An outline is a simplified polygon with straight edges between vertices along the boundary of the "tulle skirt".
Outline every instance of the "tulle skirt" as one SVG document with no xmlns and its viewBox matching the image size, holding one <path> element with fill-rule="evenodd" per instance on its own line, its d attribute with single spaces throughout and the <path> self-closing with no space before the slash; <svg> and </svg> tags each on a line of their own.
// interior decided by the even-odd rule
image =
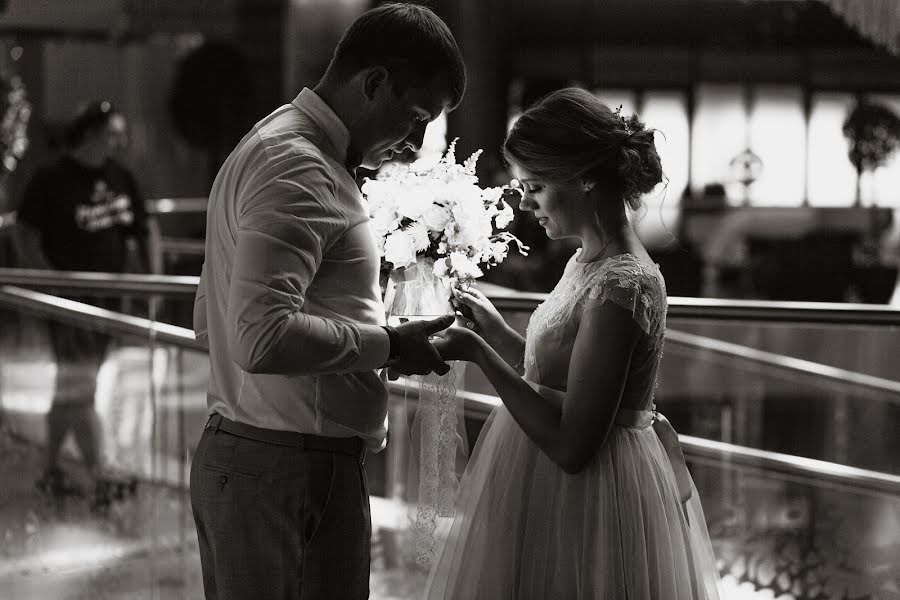
<svg viewBox="0 0 900 600">
<path fill-rule="evenodd" d="M 682 504 L 668 457 L 653 428 L 636 429 L 614 426 L 604 447 L 587 469 L 575 475 L 566 474 L 529 440 L 504 406 L 498 407 L 486 423 L 461 484 L 455 518 L 446 520 L 438 529 L 438 548 L 425 593 L 426 599 L 471 600 L 587 599 L 606 600 L 718 600 L 718 573 L 696 487 L 688 503 Z"/>
</svg>

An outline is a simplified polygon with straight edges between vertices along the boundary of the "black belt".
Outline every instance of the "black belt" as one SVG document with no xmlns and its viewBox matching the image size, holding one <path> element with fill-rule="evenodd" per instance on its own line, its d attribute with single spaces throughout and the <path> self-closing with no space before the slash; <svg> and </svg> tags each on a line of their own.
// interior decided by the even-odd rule
<svg viewBox="0 0 900 600">
<path fill-rule="evenodd" d="M 365 464 L 366 448 L 362 439 L 357 437 L 343 438 L 338 438 L 288 431 L 276 430 L 257 427 L 231 420 L 217 413 L 213 413 L 208 419 L 205 429 L 212 429 L 216 431 L 223 431 L 236 436 L 260 442 L 292 447 L 302 450 L 340 453 L 356 458 L 361 464 Z"/>
</svg>

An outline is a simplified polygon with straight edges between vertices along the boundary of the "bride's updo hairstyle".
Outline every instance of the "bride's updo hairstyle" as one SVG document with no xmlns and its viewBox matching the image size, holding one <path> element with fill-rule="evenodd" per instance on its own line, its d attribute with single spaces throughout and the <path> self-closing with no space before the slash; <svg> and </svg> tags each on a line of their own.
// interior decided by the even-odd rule
<svg viewBox="0 0 900 600">
<path fill-rule="evenodd" d="M 629 118 L 621 117 L 588 91 L 578 88 L 565 88 L 549 94 L 527 109 L 515 123 L 503 144 L 503 153 L 507 163 L 515 163 L 536 176 L 558 184 L 576 184 L 583 180 L 593 182 L 608 195 L 625 201 L 633 209 L 639 209 L 641 196 L 653 190 L 663 177 L 661 162 L 655 147 L 654 130 L 648 130 L 635 114 Z"/>
</svg>

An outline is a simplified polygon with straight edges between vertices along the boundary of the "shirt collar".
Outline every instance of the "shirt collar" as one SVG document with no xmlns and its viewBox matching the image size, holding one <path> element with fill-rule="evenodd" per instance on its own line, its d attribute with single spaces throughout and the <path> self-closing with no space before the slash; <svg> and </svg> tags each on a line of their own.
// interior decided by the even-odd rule
<svg viewBox="0 0 900 600">
<path fill-rule="evenodd" d="M 343 164 L 347 162 L 350 143 L 350 132 L 338 116 L 319 95 L 309 88 L 304 88 L 292 102 L 294 106 L 309 116 L 320 128 L 324 136 L 324 141 L 331 147 L 327 149 L 334 159 Z"/>
</svg>

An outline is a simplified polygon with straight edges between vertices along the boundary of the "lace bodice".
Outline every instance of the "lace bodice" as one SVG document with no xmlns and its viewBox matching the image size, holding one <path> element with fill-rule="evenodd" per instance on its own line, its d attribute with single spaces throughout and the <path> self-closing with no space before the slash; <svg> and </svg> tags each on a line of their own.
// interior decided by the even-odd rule
<svg viewBox="0 0 900 600">
<path fill-rule="evenodd" d="M 624 408 L 642 410 L 651 408 L 656 385 L 657 374 L 663 348 L 667 305 L 665 283 L 658 267 L 630 254 L 617 255 L 600 261 L 585 263 L 577 262 L 580 250 L 569 260 L 562 277 L 548 297 L 533 313 L 527 329 L 525 355 L 525 378 L 548 388 L 565 391 L 571 354 L 585 306 L 592 302 L 602 303 L 611 301 L 629 311 L 644 333 L 633 355 L 621 405 Z"/>
</svg>

